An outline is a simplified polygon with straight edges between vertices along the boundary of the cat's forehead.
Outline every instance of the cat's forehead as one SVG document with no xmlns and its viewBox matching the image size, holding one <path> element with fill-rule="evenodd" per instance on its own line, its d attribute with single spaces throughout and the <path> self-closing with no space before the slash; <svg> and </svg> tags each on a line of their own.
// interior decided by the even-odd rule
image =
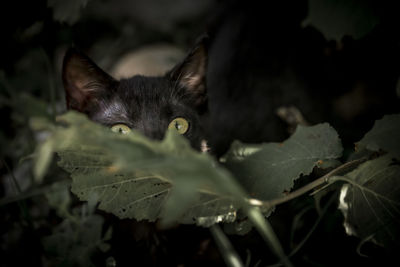
<svg viewBox="0 0 400 267">
<path fill-rule="evenodd" d="M 169 80 L 163 77 L 146 77 L 138 75 L 128 79 L 122 79 L 119 84 L 118 91 L 118 95 L 124 99 L 132 99 L 130 98 L 150 100 L 149 99 L 155 100 L 158 98 L 162 98 L 169 97 L 175 89 L 173 83 Z"/>
<path fill-rule="evenodd" d="M 163 77 L 154 77 L 134 76 L 132 78 L 120 81 L 116 93 L 109 98 L 107 108 L 111 113 L 115 114 L 115 111 L 120 114 L 126 114 L 132 120 L 138 120 L 143 119 L 154 120 L 155 118 L 168 117 L 171 113 L 187 109 L 186 104 L 182 96 L 182 92 L 178 86 L 173 82 Z"/>
<path fill-rule="evenodd" d="M 101 102 L 102 108 L 102 115 L 107 118 L 112 118 L 116 116 L 117 113 L 123 119 L 128 119 L 127 115 L 128 113 L 128 108 L 124 103 L 119 97 L 115 96 L 109 101 L 103 101 Z"/>
</svg>

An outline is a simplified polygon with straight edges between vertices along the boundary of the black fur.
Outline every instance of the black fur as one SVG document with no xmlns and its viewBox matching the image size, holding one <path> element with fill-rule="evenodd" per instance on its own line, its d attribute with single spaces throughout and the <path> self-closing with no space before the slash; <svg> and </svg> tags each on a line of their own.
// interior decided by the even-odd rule
<svg viewBox="0 0 400 267">
<path fill-rule="evenodd" d="M 236 139 L 246 142 L 281 141 L 287 136 L 286 126 L 275 114 L 277 108 L 283 105 L 294 105 L 307 114 L 314 110 L 309 104 L 313 96 L 300 78 L 295 67 L 298 62 L 297 55 L 305 51 L 294 51 L 301 40 L 302 32 L 300 23 L 304 16 L 298 16 L 298 10 L 287 9 L 287 2 L 295 6 L 297 1 L 284 1 L 277 3 L 266 1 L 250 1 L 250 5 L 242 2 L 227 2 L 208 31 L 208 37 L 202 37 L 184 60 L 163 77 L 144 77 L 136 76 L 129 79 L 116 82 L 82 54 L 74 50 L 68 51 L 64 63 L 64 80 L 69 108 L 76 109 L 88 114 L 91 119 L 105 125 L 124 123 L 140 131 L 149 137 L 158 139 L 162 138 L 169 123 L 174 117 L 184 117 L 189 119 L 190 129 L 186 135 L 195 148 L 199 148 L 202 138 L 209 142 L 212 154 L 221 155 L 228 149 L 231 142 Z M 67 78 L 74 72 L 86 73 L 87 81 L 79 82 Z M 74 83 L 87 84 L 88 89 L 95 88 L 95 92 L 91 92 L 84 86 L 77 89 Z M 277 30 L 275 24 L 277 20 L 283 29 Z"/>
<path fill-rule="evenodd" d="M 86 114 L 91 120 L 110 127 L 115 124 L 122 123 L 136 130 L 153 139 L 162 139 L 169 124 L 175 117 L 184 117 L 189 123 L 189 130 L 185 135 L 190 141 L 193 147 L 200 149 L 201 141 L 204 137 L 200 121 L 200 115 L 205 112 L 207 101 L 204 82 L 204 73 L 205 63 L 201 62 L 204 58 L 204 49 L 199 46 L 189 53 L 185 61 L 163 77 L 146 77 L 138 75 L 128 79 L 116 81 L 98 67 L 84 54 L 73 48 L 66 53 L 63 66 L 63 78 L 68 108 L 77 110 Z"/>
<path fill-rule="evenodd" d="M 207 140 L 213 154 L 220 156 L 226 151 L 233 140 L 237 139 L 249 143 L 257 143 L 269 141 L 281 141 L 288 137 L 287 125 L 275 114 L 278 107 L 285 106 L 295 106 L 310 124 L 327 121 L 334 126 L 339 125 L 347 129 L 352 126 L 352 121 L 344 121 L 340 114 L 333 113 L 334 105 L 333 101 L 354 87 L 353 73 L 346 74 L 348 62 L 341 62 L 341 55 L 335 55 L 337 49 L 324 39 L 323 35 L 313 28 L 300 26 L 307 13 L 307 5 L 305 0 L 260 1 L 251 0 L 247 1 L 221 1 L 221 11 L 216 13 L 216 18 L 209 28 L 207 38 L 202 38 L 184 60 L 163 77 L 143 77 L 137 76 L 117 82 L 101 70 L 88 58 L 75 50 L 71 50 L 66 54 L 63 75 L 68 107 L 88 114 L 93 120 L 106 125 L 123 122 L 153 138 L 162 139 L 166 128 L 171 119 L 181 116 L 189 119 L 190 129 L 186 135 L 195 149 L 199 147 L 202 139 Z M 383 110 L 380 101 L 365 99 L 368 104 L 377 102 L 376 107 Z M 379 81 L 392 81 L 393 77 L 385 77 Z M 362 131 L 360 127 L 353 127 L 352 131 Z M 366 68 L 371 64 L 359 64 Z M 76 77 L 83 79 L 76 83 Z M 110 103 L 114 103 L 115 107 L 110 108 Z M 391 101 L 397 97 L 387 97 Z M 393 82 L 386 87 L 393 87 Z"/>
</svg>

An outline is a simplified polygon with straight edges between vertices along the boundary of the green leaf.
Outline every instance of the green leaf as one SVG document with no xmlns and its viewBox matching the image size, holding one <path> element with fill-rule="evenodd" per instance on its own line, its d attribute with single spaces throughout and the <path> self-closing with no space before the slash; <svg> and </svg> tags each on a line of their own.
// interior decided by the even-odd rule
<svg viewBox="0 0 400 267">
<path fill-rule="evenodd" d="M 51 132 L 48 142 L 52 142 L 54 151 L 58 153 L 60 158 L 59 165 L 71 174 L 72 180 L 72 191 L 82 200 L 89 201 L 95 198 L 99 201 L 99 208 L 112 213 L 121 218 L 135 218 L 139 220 L 145 219 L 151 221 L 162 218 L 165 223 L 177 222 L 184 223 L 196 223 L 203 226 L 209 226 L 221 222 L 231 222 L 235 221 L 238 208 L 242 208 L 268 243 L 273 244 L 272 248 L 280 259 L 290 266 L 276 237 L 258 208 L 250 206 L 247 195 L 232 177 L 229 171 L 222 167 L 209 155 L 193 150 L 185 138 L 173 131 L 168 131 L 163 141 L 150 140 L 134 131 L 125 135 L 117 134 L 106 128 L 88 120 L 84 115 L 71 111 L 58 118 L 59 125 L 55 126 L 43 120 L 35 124 L 39 128 L 46 129 Z"/>
<path fill-rule="evenodd" d="M 241 188 L 231 176 L 229 172 L 222 168 L 208 155 L 193 150 L 186 139 L 172 131 L 167 133 L 165 138 L 162 142 L 150 140 L 136 132 L 126 135 L 117 134 L 102 126 L 90 121 L 81 114 L 70 112 L 59 118 L 59 122 L 66 126 L 49 127 L 41 126 L 52 130 L 52 134 L 48 142 L 53 142 L 54 148 L 60 158 L 59 165 L 71 174 L 72 180 L 72 191 L 82 200 L 89 200 L 90 196 L 94 194 L 98 196 L 100 209 L 113 213 L 121 218 L 132 218 L 153 221 L 161 217 L 167 222 L 178 221 L 184 223 L 197 223 L 207 226 L 222 221 L 233 221 L 236 215 L 236 211 L 245 195 Z"/>
<path fill-rule="evenodd" d="M 338 160 L 336 159 L 329 159 L 324 161 L 318 162 L 318 167 L 322 169 L 336 168 L 337 167 L 343 164 Z"/>
<path fill-rule="evenodd" d="M 53 140 L 49 140 L 39 145 L 37 151 L 38 155 L 39 156 L 35 157 L 36 161 L 33 168 L 33 172 L 35 180 L 38 183 L 42 183 L 45 174 L 51 162 L 53 154 Z"/>
<path fill-rule="evenodd" d="M 65 183 L 55 183 L 51 185 L 49 190 L 45 192 L 46 197 L 48 201 L 49 206 L 56 210 L 57 214 L 61 217 L 63 217 L 68 216 L 65 214 L 68 214 L 71 202 L 70 191 L 69 185 Z"/>
<path fill-rule="evenodd" d="M 311 24 L 321 31 L 327 39 L 333 39 L 340 40 L 345 35 L 350 35 L 357 39 L 358 39 L 365 35 L 369 32 L 378 24 L 379 20 L 374 11 L 369 1 L 357 0 L 309 0 L 309 14 L 307 18 L 303 23 L 305 25 Z"/>
<path fill-rule="evenodd" d="M 40 117 L 38 116 L 44 117 L 49 119 L 51 118 L 50 113 L 48 108 L 49 104 L 41 99 L 35 97 L 31 95 L 25 93 L 21 93 L 15 100 L 16 102 L 14 105 L 16 112 L 22 113 L 25 117 L 33 116 Z"/>
<path fill-rule="evenodd" d="M 365 148 L 372 151 L 376 151 L 383 150 L 391 154 L 400 160 L 400 114 L 394 114 L 392 115 L 385 115 L 381 120 L 377 120 L 371 130 L 358 142 L 356 144 L 357 149 L 361 150 Z"/>
<path fill-rule="evenodd" d="M 310 127 L 299 126 L 294 134 L 289 139 L 282 143 L 267 143 L 259 146 L 259 150 L 247 156 L 241 151 L 246 151 L 246 145 L 237 143 L 232 146 L 232 148 L 225 157 L 226 164 L 236 176 L 240 178 L 240 181 L 252 196 L 266 200 L 268 200 L 282 196 L 284 191 L 288 191 L 292 188 L 294 180 L 300 176 L 309 174 L 316 165 L 321 164 L 325 161 L 335 159 L 341 156 L 342 148 L 340 140 L 335 130 L 325 123 Z M 252 151 L 254 151 L 254 145 L 251 145 Z"/>
<path fill-rule="evenodd" d="M 340 209 L 344 215 L 345 219 L 344 225 L 347 233 L 350 235 L 355 235 L 364 240 L 371 240 L 378 244 L 393 248 L 400 245 L 399 239 L 400 233 L 400 186 L 400 168 L 399 161 L 395 162 L 389 154 L 385 156 L 365 162 L 356 169 L 345 176 L 337 179 L 348 182 L 341 189 L 339 210 Z"/>
<path fill-rule="evenodd" d="M 52 235 L 47 236 L 42 239 L 42 243 L 45 250 L 48 254 L 58 260 L 61 260 L 64 266 L 95 266 L 92 261 L 92 257 L 97 251 L 97 249 L 101 249 L 106 252 L 109 248 L 109 244 L 105 243 L 106 239 L 102 237 L 104 218 L 96 214 L 91 214 L 81 217 L 83 206 L 76 209 L 75 211 L 76 215 L 63 221 L 54 228 Z M 107 230 L 108 233 L 111 230 Z"/>
<path fill-rule="evenodd" d="M 95 206 L 97 202 L 97 196 L 93 195 L 88 202 L 75 207 L 71 211 L 71 201 L 69 187 L 68 183 L 62 183 L 58 182 L 51 185 L 50 190 L 46 190 L 46 195 L 49 205 L 56 210 L 58 215 L 63 218 L 62 222 L 53 228 L 52 235 L 47 236 L 42 239 L 42 243 L 45 250 L 50 253 L 45 256 L 53 256 L 57 261 L 61 260 L 64 266 L 95 266 L 92 262 L 92 258 L 95 253 L 98 253 L 98 249 L 105 253 L 111 247 L 106 241 L 110 240 L 112 236 L 112 228 L 104 229 L 104 217 L 95 214 Z"/>
</svg>

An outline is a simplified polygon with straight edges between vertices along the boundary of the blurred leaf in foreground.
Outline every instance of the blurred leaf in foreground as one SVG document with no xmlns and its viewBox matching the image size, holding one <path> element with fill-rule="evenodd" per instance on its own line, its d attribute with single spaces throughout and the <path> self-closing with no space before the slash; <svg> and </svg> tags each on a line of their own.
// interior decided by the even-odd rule
<svg viewBox="0 0 400 267">
<path fill-rule="evenodd" d="M 356 144 L 357 149 L 361 150 L 365 148 L 372 151 L 377 151 L 382 150 L 391 154 L 400 160 L 400 114 L 394 114 L 392 115 L 385 115 L 381 120 L 377 120 L 374 125 L 372 129 Z"/>
<path fill-rule="evenodd" d="M 306 175 L 310 174 L 314 167 L 328 160 L 332 160 L 341 156 L 342 148 L 340 140 L 335 130 L 326 123 L 310 127 L 299 126 L 291 137 L 282 143 L 268 143 L 261 145 L 255 150 L 254 144 L 248 147 L 246 144 L 235 143 L 225 157 L 225 161 L 234 174 L 240 178 L 240 181 L 253 197 L 260 198 L 264 200 L 268 200 L 281 197 L 284 191 L 288 191 L 292 188 L 294 180 L 298 178 L 301 174 Z"/>
<path fill-rule="evenodd" d="M 45 192 L 46 197 L 48 201 L 49 206 L 56 210 L 57 214 L 61 217 L 66 217 L 69 212 L 70 207 L 71 203 L 70 189 L 67 183 L 55 183 L 51 185 L 51 190 Z"/>
<path fill-rule="evenodd" d="M 349 173 L 344 177 L 338 178 L 349 182 L 342 187 L 340 197 L 340 204 L 339 208 L 344 215 L 345 219 L 344 225 L 348 235 L 356 235 L 364 241 L 370 240 L 388 248 L 400 247 L 400 186 L 400 168 L 399 161 L 395 162 L 389 154 L 385 156 L 365 162 L 355 170 Z"/>
<path fill-rule="evenodd" d="M 55 209 L 57 213 L 63 220 L 52 230 L 52 234 L 43 238 L 42 242 L 44 249 L 48 252 L 47 257 L 52 258 L 61 265 L 66 266 L 95 266 L 92 262 L 92 255 L 99 250 L 106 252 L 110 246 L 107 242 L 112 237 L 112 229 L 110 226 L 104 234 L 104 218 L 94 213 L 97 203 L 97 195 L 92 195 L 88 202 L 71 209 L 70 187 L 68 183 L 54 183 L 46 193 L 46 197 L 50 206 Z"/>
<path fill-rule="evenodd" d="M 14 115 L 15 116 L 22 116 L 26 118 L 29 117 L 37 117 L 35 116 L 45 117 L 49 119 L 51 118 L 51 115 L 48 108 L 49 104 L 43 100 L 35 97 L 31 95 L 23 93 L 20 93 L 15 99 L 14 107 L 15 109 L 15 113 L 19 113 Z"/>
<path fill-rule="evenodd" d="M 161 142 L 149 140 L 136 132 L 126 135 L 117 134 L 102 126 L 88 120 L 84 115 L 74 112 L 69 112 L 58 119 L 64 126 L 55 126 L 51 124 L 46 125 L 43 121 L 36 120 L 32 123 L 34 128 L 47 128 L 52 136 L 45 142 L 50 143 L 51 151 L 56 151 L 60 157 L 59 165 L 72 175 L 72 191 L 82 200 L 88 200 L 93 193 L 99 196 L 99 208 L 113 213 L 121 218 L 135 218 L 139 220 L 147 219 L 153 221 L 161 217 L 167 222 L 176 221 L 183 223 L 196 223 L 208 226 L 214 223 L 224 221 L 233 221 L 238 207 L 237 199 L 243 199 L 245 194 L 232 178 L 228 171 L 218 166 L 210 156 L 193 150 L 185 138 L 173 132 L 167 132 L 165 139 Z"/>
<path fill-rule="evenodd" d="M 45 237 L 42 241 L 44 249 L 49 253 L 49 256 L 53 257 L 63 266 L 95 266 L 91 260 L 92 255 L 99 249 L 105 252 L 109 249 L 109 244 L 105 242 L 111 238 L 111 228 L 108 229 L 106 233 L 102 236 L 104 220 L 101 216 L 94 214 L 87 214 L 82 217 L 82 210 L 85 206 L 75 209 L 74 215 L 69 218 L 64 220 L 61 224 L 54 228 L 52 235 Z"/>
</svg>

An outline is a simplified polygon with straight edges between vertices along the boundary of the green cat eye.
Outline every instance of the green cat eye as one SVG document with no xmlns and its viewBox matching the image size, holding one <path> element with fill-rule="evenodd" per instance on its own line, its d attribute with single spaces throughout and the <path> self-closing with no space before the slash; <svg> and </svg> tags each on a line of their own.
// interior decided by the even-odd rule
<svg viewBox="0 0 400 267">
<path fill-rule="evenodd" d="M 184 134 L 188 131 L 189 127 L 189 123 L 186 119 L 179 117 L 171 121 L 168 127 L 168 129 L 172 129 L 177 131 L 180 134 Z"/>
<path fill-rule="evenodd" d="M 123 124 L 116 124 L 112 126 L 111 129 L 114 132 L 122 134 L 127 134 L 132 131 L 131 130 L 127 125 Z"/>
</svg>

